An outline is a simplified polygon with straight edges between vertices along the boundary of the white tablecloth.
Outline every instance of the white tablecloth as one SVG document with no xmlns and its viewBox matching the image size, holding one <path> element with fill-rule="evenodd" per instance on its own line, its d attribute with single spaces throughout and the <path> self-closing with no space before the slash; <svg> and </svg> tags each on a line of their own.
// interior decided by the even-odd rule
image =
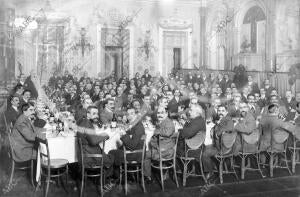
<svg viewBox="0 0 300 197">
<path fill-rule="evenodd" d="M 74 163 L 78 161 L 77 156 L 77 139 L 74 135 L 73 133 L 64 133 L 57 136 L 50 135 L 47 136 L 49 150 L 51 159 L 65 159 L 69 161 L 69 163 Z M 105 143 L 105 145 L 104 152 L 107 153 L 111 150 L 117 149 L 119 143 L 120 144 L 121 143 L 120 136 L 120 131 L 122 131 L 118 128 L 114 129 L 109 128 L 105 129 L 100 129 L 96 131 L 97 134 L 104 133 L 106 133 L 109 137 L 109 138 Z M 41 164 L 39 154 L 40 151 L 44 153 L 46 153 L 46 147 L 42 145 L 39 148 L 37 162 L 37 173 L 36 180 L 39 180 Z M 101 148 L 102 147 L 104 146 L 100 144 Z"/>
<path fill-rule="evenodd" d="M 47 136 L 50 159 L 64 159 L 68 160 L 69 163 L 74 163 L 78 161 L 77 156 L 77 139 L 72 132 L 71 134 L 66 134 L 55 136 L 57 137 L 51 136 Z M 45 153 L 46 153 L 46 146 L 44 145 L 40 145 L 38 151 L 37 164 L 37 168 L 36 179 L 38 182 L 40 175 L 41 164 L 40 157 L 40 152 Z"/>
<path fill-rule="evenodd" d="M 206 145 L 211 145 L 212 144 L 211 131 L 214 126 L 214 123 L 210 123 L 206 124 L 206 137 L 204 143 Z"/>
<path fill-rule="evenodd" d="M 108 128 L 106 129 L 100 129 L 96 131 L 97 134 L 106 133 L 109 137 L 109 139 L 105 141 L 104 153 L 105 151 L 106 155 L 110 150 L 114 150 L 118 148 L 118 144 L 120 144 L 122 143 L 120 139 L 121 138 L 120 131 L 121 133 L 121 129 L 117 128 L 113 129 L 112 128 Z M 100 146 L 103 147 L 103 145 L 104 144 L 100 143 Z"/>
</svg>

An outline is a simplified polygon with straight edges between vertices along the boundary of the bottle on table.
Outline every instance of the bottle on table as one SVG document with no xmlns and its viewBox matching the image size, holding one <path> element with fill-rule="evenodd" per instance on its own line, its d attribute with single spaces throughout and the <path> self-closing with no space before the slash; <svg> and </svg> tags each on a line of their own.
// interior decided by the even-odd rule
<svg viewBox="0 0 300 197">
<path fill-rule="evenodd" d="M 117 119 L 116 114 L 113 114 L 113 117 L 111 123 L 111 128 L 116 128 L 117 126 Z"/>
<path fill-rule="evenodd" d="M 57 131 L 60 132 L 64 131 L 64 124 L 59 118 L 57 121 Z"/>
</svg>

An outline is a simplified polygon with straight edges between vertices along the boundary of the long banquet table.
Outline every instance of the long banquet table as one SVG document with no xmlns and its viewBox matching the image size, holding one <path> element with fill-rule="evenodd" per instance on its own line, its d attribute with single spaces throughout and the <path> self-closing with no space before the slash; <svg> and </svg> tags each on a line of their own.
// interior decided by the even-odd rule
<svg viewBox="0 0 300 197">
<path fill-rule="evenodd" d="M 48 141 L 48 145 L 51 159 L 66 159 L 70 163 L 74 163 L 78 162 L 77 153 L 77 138 L 75 134 L 71 132 L 61 133 L 57 135 L 55 134 L 47 134 L 46 137 Z M 107 153 L 111 150 L 117 149 L 119 143 L 121 145 L 120 134 L 121 129 L 114 129 L 108 128 L 104 130 L 100 130 L 95 133 L 99 134 L 104 132 L 109 135 L 109 139 L 105 143 L 104 152 Z M 154 127 L 149 127 L 145 126 L 146 140 L 146 149 L 149 150 L 149 144 L 154 132 Z M 206 133 L 205 145 L 211 144 L 212 142 L 210 135 L 210 131 L 214 124 L 207 124 L 206 127 L 207 132 Z M 40 174 L 40 158 L 38 155 L 37 162 L 37 173 L 36 180 L 39 180 Z M 175 132 L 176 132 L 183 127 L 177 122 L 174 122 L 175 126 Z M 46 146 L 40 146 L 39 151 L 46 153 Z"/>
</svg>

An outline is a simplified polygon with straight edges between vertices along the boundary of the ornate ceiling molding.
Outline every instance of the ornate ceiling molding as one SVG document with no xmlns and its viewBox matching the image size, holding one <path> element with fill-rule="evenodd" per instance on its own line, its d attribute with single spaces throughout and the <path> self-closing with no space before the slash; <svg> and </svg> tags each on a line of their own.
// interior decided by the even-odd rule
<svg viewBox="0 0 300 197">
<path fill-rule="evenodd" d="M 193 24 L 192 26 L 192 21 L 190 20 L 186 20 L 178 18 L 170 17 L 172 18 L 163 18 L 159 20 L 159 26 L 163 28 L 170 29 L 183 29 L 192 28 Z"/>
</svg>

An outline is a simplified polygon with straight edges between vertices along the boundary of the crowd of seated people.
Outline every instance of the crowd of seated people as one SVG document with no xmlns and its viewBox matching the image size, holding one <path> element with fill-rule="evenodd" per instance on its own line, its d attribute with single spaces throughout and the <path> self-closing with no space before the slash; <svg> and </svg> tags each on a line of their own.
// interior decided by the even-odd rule
<svg viewBox="0 0 300 197">
<path fill-rule="evenodd" d="M 198 151 L 192 152 L 191 156 L 202 162 L 207 178 L 211 177 L 215 169 L 216 162 L 213 158 L 221 149 L 218 139 L 223 133 L 228 131 L 237 133 L 237 135 L 248 135 L 260 128 L 266 129 L 281 129 L 300 140 L 299 128 L 300 124 L 300 92 L 295 95 L 289 89 L 282 98 L 266 78 L 262 87 L 253 81 L 252 76 L 248 76 L 248 83 L 243 87 L 238 89 L 239 85 L 233 83 L 228 74 L 220 74 L 216 76 L 212 73 L 208 76 L 203 72 L 198 71 L 195 73 L 189 72 L 186 76 L 180 73 L 170 74 L 167 79 L 159 76 L 151 76 L 146 68 L 143 75 L 137 73 L 131 80 L 126 77 L 116 79 L 113 75 L 104 79 L 96 78 L 91 78 L 85 75 L 80 78 L 73 76 L 67 72 L 63 75 L 56 73 L 50 78 L 49 82 L 44 88 L 46 94 L 56 105 L 57 111 L 68 111 L 72 113 L 78 126 L 89 128 L 89 132 L 84 131 L 79 137 L 83 138 L 84 151 L 95 153 L 103 151 L 98 144 L 109 136 L 94 137 L 93 129 L 110 125 L 115 121 L 125 126 L 125 131 L 121 135 L 122 144 L 131 151 L 142 148 L 142 137 L 145 133 L 145 121 L 156 128 L 150 142 L 145 161 L 145 175 L 147 182 L 152 182 L 151 160 L 158 160 L 158 136 L 160 136 L 160 145 L 163 157 L 171 157 L 175 154 L 173 150 L 175 142 L 171 136 L 176 132 L 174 121 L 180 124 L 177 154 L 184 155 L 184 139 L 192 138 L 199 132 L 205 133 L 210 132 L 214 143 L 205 146 L 202 157 Z M 33 106 L 29 100 L 37 98 L 31 96 L 32 90 L 27 89 L 20 82 L 10 96 L 6 113 L 7 123 L 13 125 L 13 138 L 22 138 L 29 143 L 33 143 L 36 131 L 27 123 L 29 120 L 36 121 L 43 118 L 28 119 L 32 114 L 28 111 Z M 108 170 L 115 166 L 117 170 L 123 159 L 123 149 L 120 147 L 106 154 L 105 165 Z M 267 150 L 270 145 L 270 136 L 261 136 L 261 150 Z M 241 147 L 240 138 L 236 138 L 235 145 L 232 151 L 236 156 L 239 152 Z M 30 154 L 27 149 L 24 153 L 30 157 L 35 154 L 33 146 L 28 146 L 31 150 Z M 212 131 L 206 131 L 206 123 L 214 123 Z M 26 127 L 19 126 L 26 123 Z M 112 172 L 111 177 L 117 174 Z M 45 121 L 49 121 L 46 116 Z"/>
</svg>

